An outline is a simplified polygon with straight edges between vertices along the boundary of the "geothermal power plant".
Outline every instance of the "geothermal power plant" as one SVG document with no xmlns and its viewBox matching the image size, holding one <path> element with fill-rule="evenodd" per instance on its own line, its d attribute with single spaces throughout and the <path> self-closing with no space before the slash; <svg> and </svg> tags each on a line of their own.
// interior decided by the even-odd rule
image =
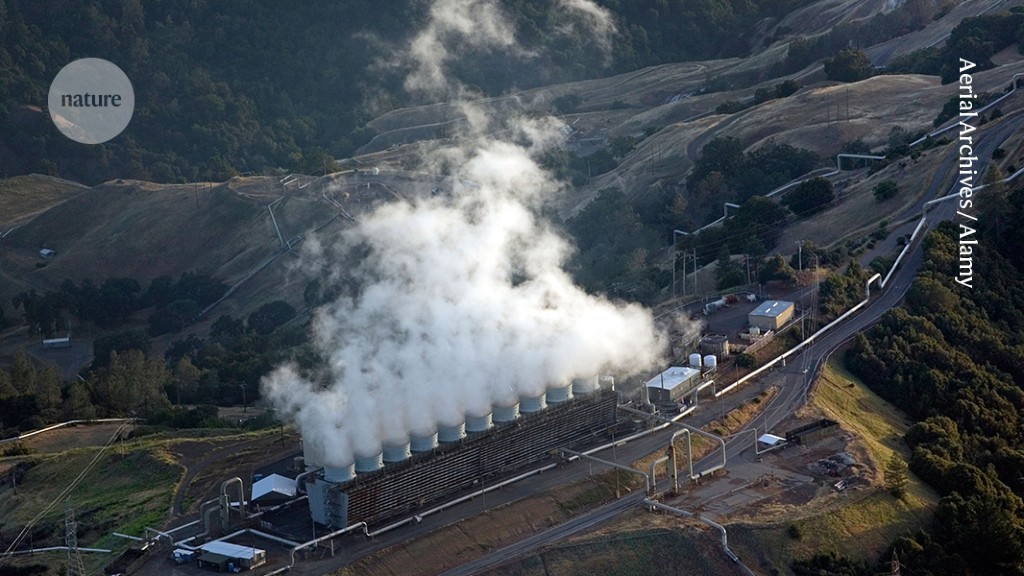
<svg viewBox="0 0 1024 576">
<path fill-rule="evenodd" d="M 297 479 L 307 494 L 312 519 L 318 524 L 333 528 L 342 528 L 356 522 L 376 523 L 416 509 L 479 483 L 508 474 L 549 456 L 554 449 L 575 447 L 601 436 L 616 422 L 617 399 L 613 380 L 595 378 L 574 380 L 570 385 L 552 387 L 539 396 L 520 397 L 518 403 L 494 407 L 490 413 L 469 416 L 457 425 L 438 425 L 435 433 L 410 436 L 406 442 L 385 446 L 375 454 L 359 455 L 341 467 L 322 464 L 332 460 L 330 454 L 314 453 L 310 443 L 304 443 L 303 462 L 306 472 Z"/>
</svg>

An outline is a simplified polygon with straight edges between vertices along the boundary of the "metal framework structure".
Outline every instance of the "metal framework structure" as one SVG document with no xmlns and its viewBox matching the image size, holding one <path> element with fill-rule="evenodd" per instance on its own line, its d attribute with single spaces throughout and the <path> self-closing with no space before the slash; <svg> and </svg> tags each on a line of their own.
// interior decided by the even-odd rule
<svg viewBox="0 0 1024 576">
<path fill-rule="evenodd" d="M 85 576 L 85 570 L 77 542 L 77 523 L 75 519 L 74 511 L 70 497 L 66 500 L 65 519 L 65 541 L 67 549 L 67 568 L 66 572 L 67 576 Z"/>
</svg>

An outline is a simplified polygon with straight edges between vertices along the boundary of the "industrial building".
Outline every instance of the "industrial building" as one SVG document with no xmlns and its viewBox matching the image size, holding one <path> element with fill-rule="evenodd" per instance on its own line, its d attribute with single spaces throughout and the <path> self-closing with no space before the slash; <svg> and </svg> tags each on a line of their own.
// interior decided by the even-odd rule
<svg viewBox="0 0 1024 576">
<path fill-rule="evenodd" d="M 250 546 L 243 546 L 222 541 L 214 541 L 203 545 L 194 554 L 199 567 L 209 568 L 219 571 L 235 572 L 239 570 L 250 570 L 267 563 L 266 551 Z"/>
<path fill-rule="evenodd" d="M 671 367 L 647 381 L 645 385 L 649 400 L 653 404 L 666 404 L 676 402 L 695 388 L 700 382 L 701 375 L 700 364 L 700 355 L 697 354 L 697 367 Z"/>
<path fill-rule="evenodd" d="M 730 345 L 728 336 L 724 335 L 710 334 L 701 338 L 699 345 L 701 354 L 708 355 L 714 355 L 720 358 L 728 358 L 730 354 Z"/>
<path fill-rule="evenodd" d="M 770 300 L 764 302 L 748 314 L 748 322 L 751 327 L 755 327 L 764 330 L 777 330 L 787 323 L 793 317 L 795 306 L 793 302 L 774 300 Z"/>
<path fill-rule="evenodd" d="M 411 436 L 407 444 L 384 447 L 379 454 L 359 458 L 345 466 L 324 466 L 322 474 L 310 472 L 300 480 L 306 491 L 313 522 L 333 528 L 344 527 L 356 522 L 377 523 L 400 514 L 409 513 L 459 491 L 500 477 L 548 457 L 557 447 L 573 448 L 602 436 L 617 420 L 617 397 L 613 389 L 603 389 L 596 378 L 574 381 L 572 385 L 553 388 L 538 396 L 521 398 L 514 406 L 496 407 L 489 415 L 467 418 L 467 422 L 454 426 L 440 426 L 435 434 L 423 436 Z M 308 454 L 304 457 L 307 470 L 316 470 L 318 455 Z"/>
</svg>

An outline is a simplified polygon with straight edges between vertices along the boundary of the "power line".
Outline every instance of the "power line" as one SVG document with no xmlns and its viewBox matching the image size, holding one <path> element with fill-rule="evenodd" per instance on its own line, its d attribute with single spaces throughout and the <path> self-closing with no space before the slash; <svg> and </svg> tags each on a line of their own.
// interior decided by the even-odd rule
<svg viewBox="0 0 1024 576">
<path fill-rule="evenodd" d="M 120 435 L 130 422 L 125 422 L 118 428 L 107 442 L 72 482 L 26 525 L 12 542 L 0 558 L 0 566 L 5 565 L 13 556 L 9 554 L 22 542 L 33 526 L 55 507 L 58 502 L 67 497 L 70 493 L 99 461 L 105 452 Z"/>
</svg>

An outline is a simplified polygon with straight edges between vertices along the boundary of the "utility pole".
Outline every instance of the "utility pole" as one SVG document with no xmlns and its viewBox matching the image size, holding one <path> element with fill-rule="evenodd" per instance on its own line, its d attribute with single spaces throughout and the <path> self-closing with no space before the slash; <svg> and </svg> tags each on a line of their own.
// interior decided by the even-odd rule
<svg viewBox="0 0 1024 576">
<path fill-rule="evenodd" d="M 799 270 L 802 274 L 802 246 L 803 242 L 802 240 L 797 242 L 798 244 L 798 256 Z"/>
</svg>

